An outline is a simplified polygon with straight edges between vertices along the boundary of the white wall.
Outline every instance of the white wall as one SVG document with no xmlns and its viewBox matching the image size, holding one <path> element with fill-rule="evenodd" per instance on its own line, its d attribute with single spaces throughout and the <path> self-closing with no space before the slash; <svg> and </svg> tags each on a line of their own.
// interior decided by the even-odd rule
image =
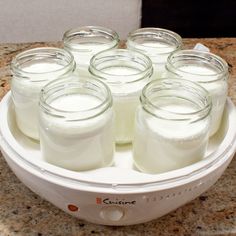
<svg viewBox="0 0 236 236">
<path fill-rule="evenodd" d="M 118 32 L 122 40 L 127 37 L 128 32 L 137 28 L 140 26 L 141 14 L 141 0 L 0 0 L 0 42 L 22 42 L 45 41 L 57 41 L 61 40 L 64 31 L 76 27 L 86 25 L 98 25 L 111 28 Z"/>
</svg>

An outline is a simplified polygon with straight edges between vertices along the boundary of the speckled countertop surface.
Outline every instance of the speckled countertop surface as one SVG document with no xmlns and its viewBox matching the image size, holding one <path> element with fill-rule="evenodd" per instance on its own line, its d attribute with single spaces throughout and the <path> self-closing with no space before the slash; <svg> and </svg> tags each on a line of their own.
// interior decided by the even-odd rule
<svg viewBox="0 0 236 236">
<path fill-rule="evenodd" d="M 0 236 L 15 235 L 21 235 L 25 236 L 32 235 L 38 236 L 59 235 L 63 236 L 102 235 L 111 235 L 115 236 L 122 235 L 198 235 L 236 235 L 236 159 L 235 157 L 221 178 L 206 192 L 186 205 L 160 218 L 147 223 L 133 226 L 117 227 L 101 226 L 93 224 L 73 218 L 39 197 L 22 184 L 11 171 L 0 153 Z M 229 95 L 236 106 L 236 38 L 219 38 L 217 39 L 188 39 L 184 40 L 186 48 L 191 48 L 197 42 L 202 42 L 211 49 L 211 51 L 223 57 L 228 63 L 230 67 L 231 77 L 229 81 Z M 9 70 L 9 64 L 13 56 L 23 50 L 40 46 L 57 46 L 61 43 L 30 43 L 26 44 L 0 44 L 0 100 L 10 88 L 9 83 L 11 78 Z"/>
</svg>

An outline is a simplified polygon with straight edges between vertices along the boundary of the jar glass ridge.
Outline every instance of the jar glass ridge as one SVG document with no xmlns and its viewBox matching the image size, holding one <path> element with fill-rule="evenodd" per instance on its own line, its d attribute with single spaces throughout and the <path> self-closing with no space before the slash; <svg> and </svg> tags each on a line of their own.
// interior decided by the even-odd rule
<svg viewBox="0 0 236 236">
<path fill-rule="evenodd" d="M 145 111 L 158 118 L 162 119 L 166 119 L 176 121 L 180 121 L 192 123 L 202 119 L 209 115 L 212 106 L 211 101 L 210 95 L 208 93 L 204 88 L 186 80 L 171 79 L 161 79 L 158 84 L 156 81 L 148 83 L 143 89 L 140 97 L 140 101 L 142 106 Z M 191 112 L 181 113 L 181 111 L 177 112 L 164 109 L 153 101 L 158 100 L 159 97 L 166 97 L 170 96 L 174 99 L 177 98 L 177 99 L 181 98 L 187 100 L 192 103 L 194 103 L 201 108 L 197 111 Z M 157 98 L 154 94 L 158 93 Z M 184 91 L 184 89 L 188 91 Z"/>
<path fill-rule="evenodd" d="M 98 80 L 94 79 L 86 80 L 80 80 L 75 77 L 77 76 L 72 76 L 68 81 L 68 78 L 63 78 L 55 80 L 49 83 L 43 87 L 40 93 L 40 100 L 39 105 L 43 111 L 49 115 L 62 118 L 69 121 L 76 121 L 89 119 L 98 116 L 104 112 L 108 109 L 112 107 L 112 98 L 109 87 L 103 83 Z M 100 104 L 96 106 L 83 110 L 77 110 L 69 111 L 55 108 L 49 105 L 51 102 L 59 97 L 68 95 L 71 93 L 76 93 L 91 94 L 101 100 Z"/>
<path fill-rule="evenodd" d="M 20 53 L 16 55 L 13 59 L 11 63 L 11 71 L 13 75 L 22 79 L 27 79 L 33 82 L 38 82 L 46 80 L 49 81 L 50 79 L 46 78 L 52 73 L 57 73 L 61 76 L 65 74 L 65 75 L 69 72 L 73 72 L 75 68 L 75 64 L 73 56 L 71 53 L 63 49 L 52 47 L 43 47 L 37 48 L 27 50 Z M 37 61 L 40 63 L 48 62 L 49 63 L 58 63 L 61 67 L 46 71 L 41 70 L 41 71 L 32 70 L 30 71 L 25 70 L 24 68 L 30 66 Z"/>
</svg>

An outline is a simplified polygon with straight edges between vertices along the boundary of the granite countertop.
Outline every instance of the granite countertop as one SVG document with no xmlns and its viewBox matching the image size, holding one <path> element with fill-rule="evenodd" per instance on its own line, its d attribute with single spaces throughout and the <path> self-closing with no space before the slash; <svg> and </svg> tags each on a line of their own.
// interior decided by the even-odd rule
<svg viewBox="0 0 236 236">
<path fill-rule="evenodd" d="M 111 235 L 115 236 L 122 235 L 204 235 L 236 235 L 236 159 L 233 160 L 221 178 L 206 192 L 196 199 L 165 216 L 147 223 L 138 225 L 121 227 L 115 227 L 95 225 L 75 218 L 63 212 L 38 196 L 32 192 L 19 181 L 9 168 L 0 153 L 0 236 L 15 235 L 22 235 L 26 236 L 30 235 L 41 236 L 56 235 L 67 236 L 71 235 L 75 236 L 90 235 Z M 185 48 L 192 48 L 195 43 L 200 42 L 209 47 L 211 51 L 223 57 L 228 63 L 230 68 L 231 76 L 229 80 L 229 95 L 236 106 L 236 38 L 219 38 L 215 39 L 184 39 Z M 13 56 L 23 50 L 40 46 L 60 46 L 60 43 L 26 43 L 22 44 L 0 44 L 0 100 L 10 88 L 9 82 L 11 78 L 9 70 L 9 64 Z"/>
</svg>

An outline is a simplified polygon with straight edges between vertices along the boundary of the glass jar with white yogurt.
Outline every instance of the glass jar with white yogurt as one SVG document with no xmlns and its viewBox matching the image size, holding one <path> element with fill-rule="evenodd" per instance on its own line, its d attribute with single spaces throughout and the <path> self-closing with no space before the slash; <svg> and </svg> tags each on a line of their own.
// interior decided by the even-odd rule
<svg viewBox="0 0 236 236">
<path fill-rule="evenodd" d="M 152 61 L 154 70 L 153 79 L 160 78 L 164 76 L 165 69 L 165 65 L 168 57 L 171 53 L 178 50 L 182 48 L 182 38 L 176 33 L 172 31 L 160 28 L 141 28 L 132 32 L 128 35 L 127 44 L 128 49 L 136 50 L 145 54 L 150 57 Z"/>
<path fill-rule="evenodd" d="M 115 135 L 117 144 L 123 144 L 132 142 L 133 138 L 134 118 L 135 112 L 139 102 L 139 98 L 142 89 L 150 80 L 153 71 L 152 64 L 149 58 L 143 54 L 135 51 L 124 49 L 114 49 L 101 52 L 95 55 L 91 60 L 89 71 L 94 76 L 108 85 L 112 93 L 114 103 L 113 105 L 115 113 Z"/>
<path fill-rule="evenodd" d="M 90 63 L 90 59 L 96 54 L 101 51 L 111 49 L 117 47 L 119 42 L 119 38 L 118 34 L 114 31 L 110 29 L 98 26 L 85 26 L 83 27 L 77 28 L 69 30 L 64 33 L 63 40 L 64 48 L 71 52 L 75 58 L 76 64 L 76 74 L 83 76 L 90 76 L 88 69 Z"/>
<path fill-rule="evenodd" d="M 228 67 L 227 63 L 223 59 L 216 55 L 209 52 L 205 52 L 196 50 L 181 50 L 170 55 L 167 62 L 166 67 L 167 73 L 169 77 L 177 77 L 193 81 L 198 83 L 208 91 L 211 96 L 212 100 L 211 127 L 210 125 L 210 136 L 212 136 L 216 133 L 220 126 L 225 104 L 227 96 L 227 92 L 228 88 L 227 81 L 229 76 Z"/>
<path fill-rule="evenodd" d="M 39 139 L 38 128 L 38 112 L 39 94 L 42 87 L 50 81 L 58 78 L 61 76 L 66 76 L 73 73 L 75 67 L 75 63 L 72 54 L 63 49 L 56 48 L 52 47 L 42 47 L 28 50 L 18 54 L 12 61 L 11 66 L 11 70 L 13 77 L 11 83 L 11 90 L 13 101 L 15 107 L 16 119 L 17 124 L 19 128 L 25 135 L 29 137 L 37 140 Z"/>
<path fill-rule="evenodd" d="M 105 84 L 98 80 L 94 79 L 79 79 L 74 77 L 60 79 L 53 81 L 48 84 L 42 89 L 40 97 L 40 110 L 39 119 L 40 141 L 41 150 L 43 158 L 46 162 L 68 169 L 76 171 L 83 171 L 107 166 L 111 165 L 113 161 L 114 143 L 114 136 L 112 98 L 109 88 Z"/>
<path fill-rule="evenodd" d="M 204 157 L 208 143 L 211 105 L 211 100 L 207 91 L 196 83 L 189 81 L 178 79 L 161 79 L 150 82 L 143 90 L 140 98 L 141 104 L 137 110 L 135 122 L 135 133 L 133 145 L 133 156 L 135 165 L 140 171 L 153 174 L 169 171 L 187 166 L 200 160 Z"/>
</svg>

